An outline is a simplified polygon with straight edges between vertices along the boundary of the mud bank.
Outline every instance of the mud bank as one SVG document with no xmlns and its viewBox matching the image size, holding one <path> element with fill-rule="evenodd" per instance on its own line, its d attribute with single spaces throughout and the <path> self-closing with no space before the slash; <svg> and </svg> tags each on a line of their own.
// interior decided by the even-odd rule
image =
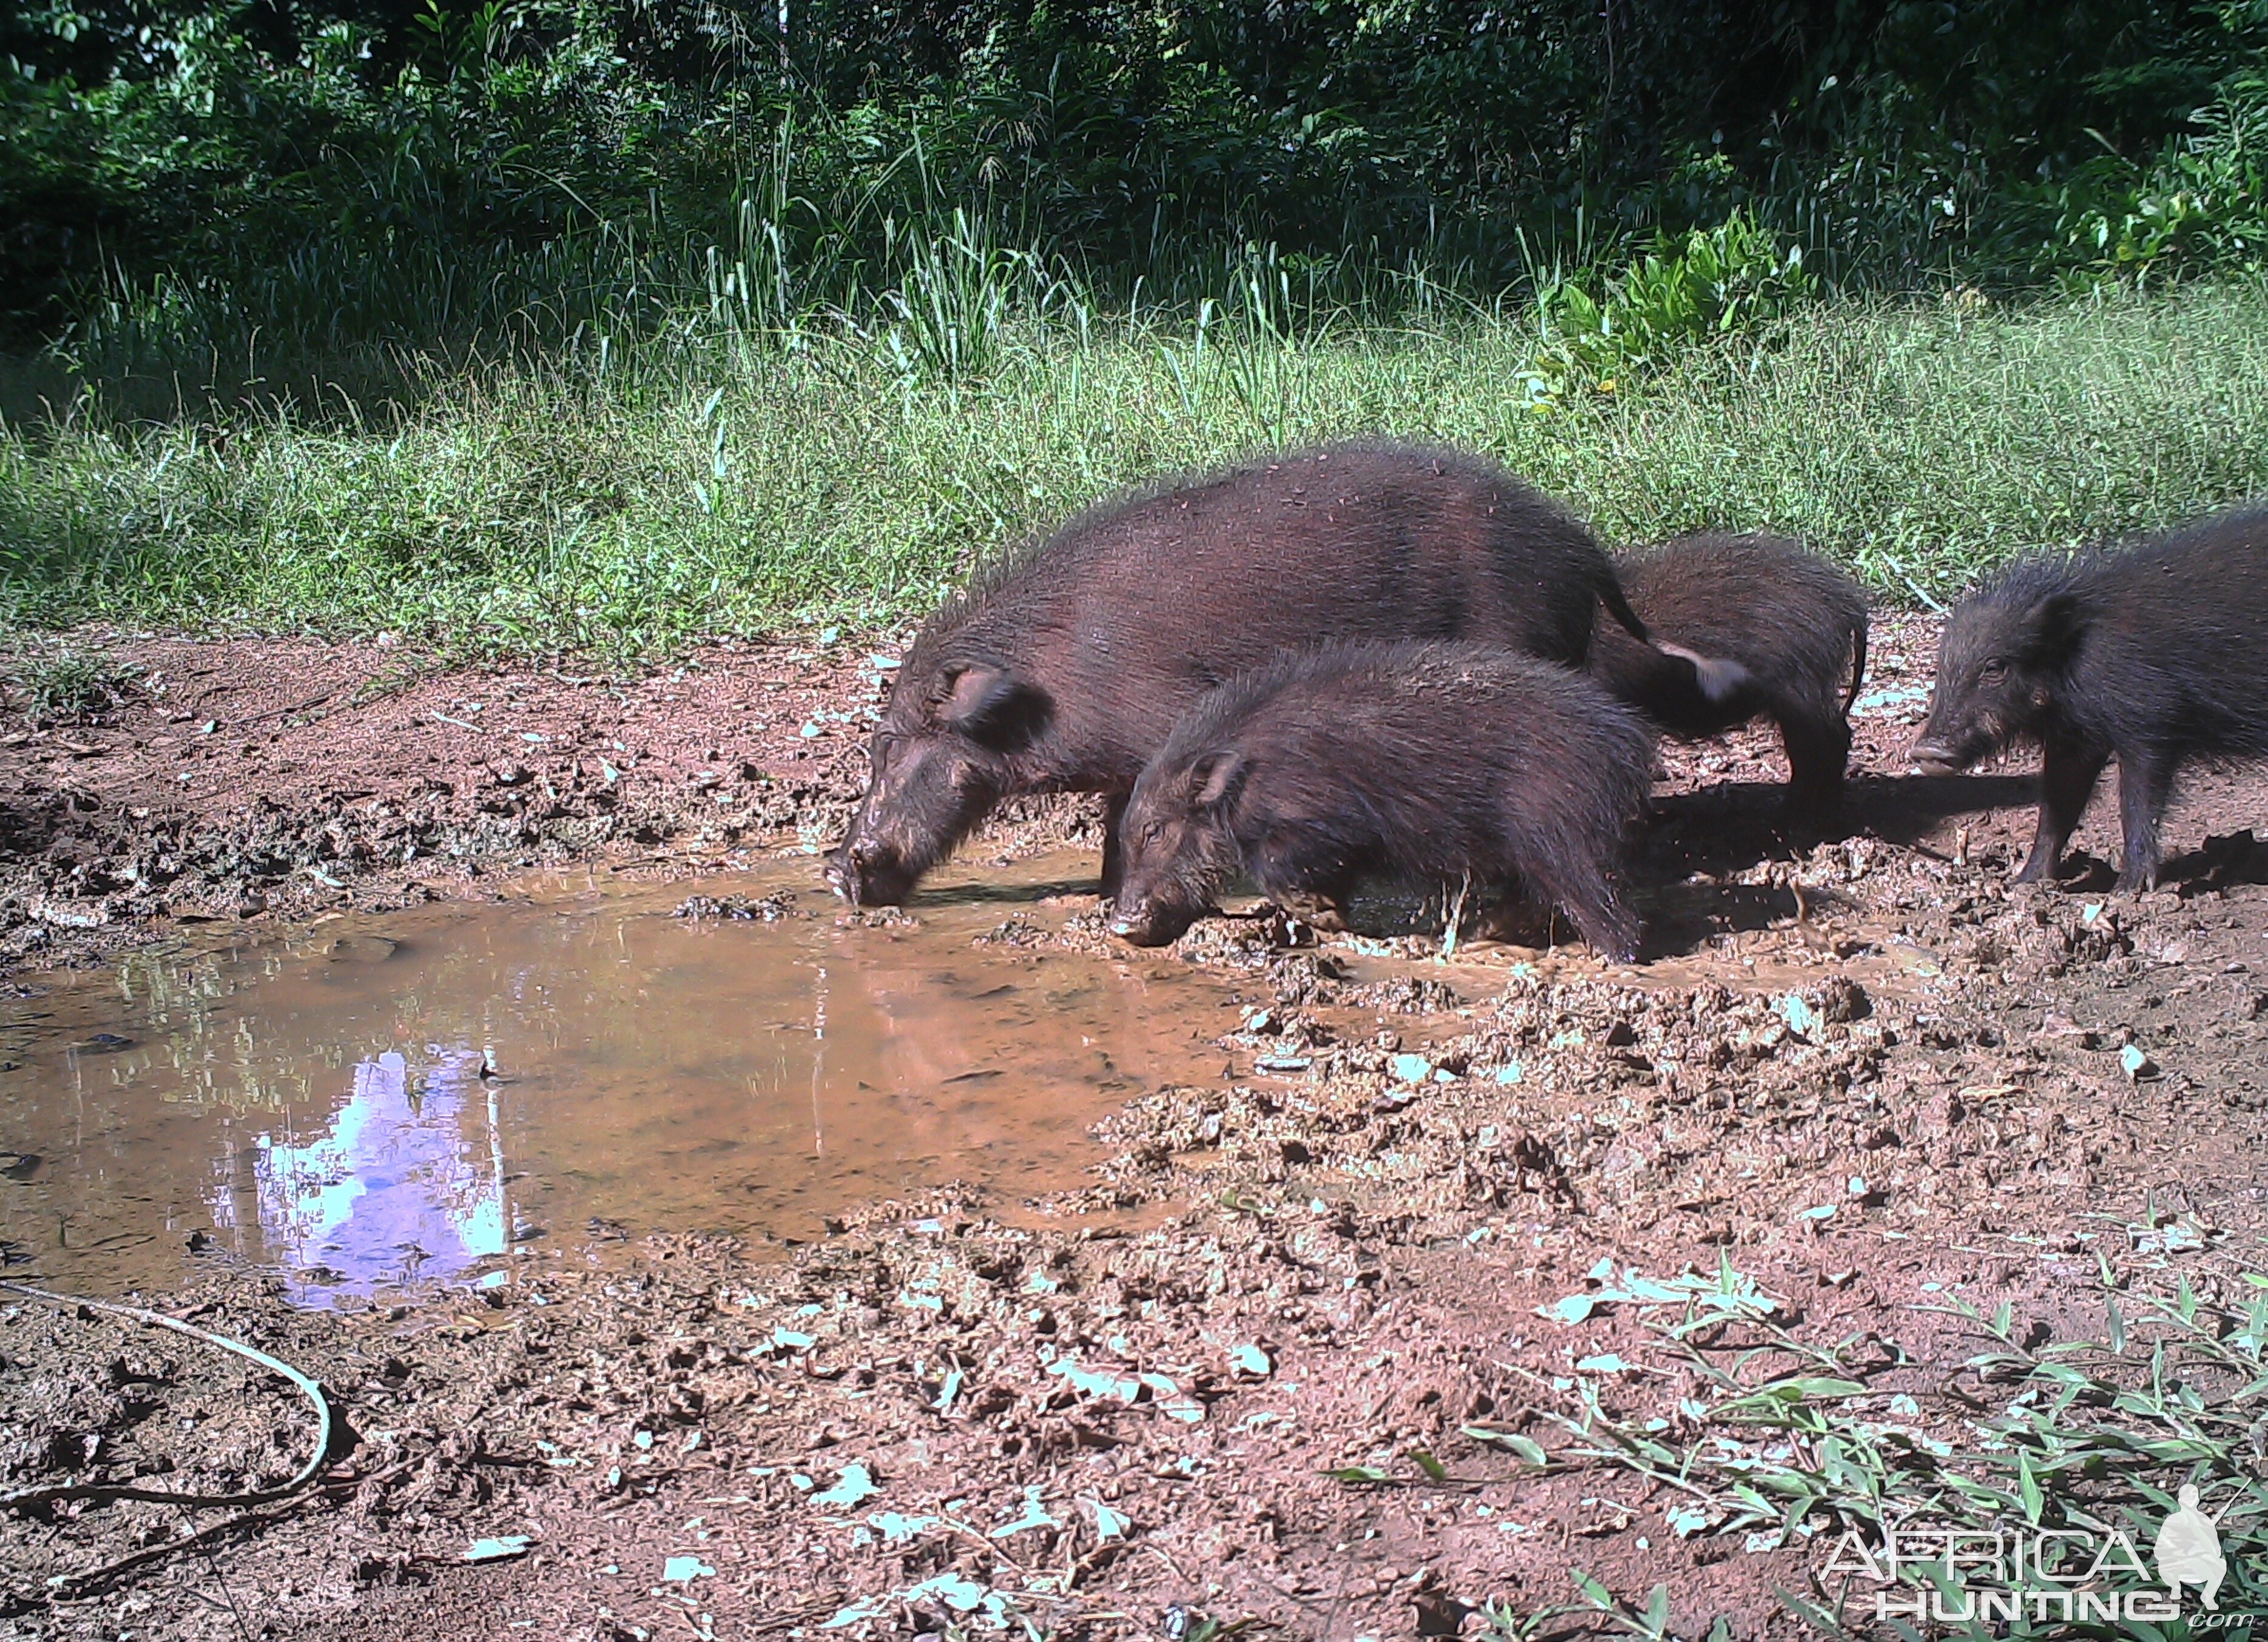
<svg viewBox="0 0 2268 1642">
<path fill-rule="evenodd" d="M 1077 1183 L 968 1181 L 838 1207 L 812 1233 L 618 1240 L 558 1233 L 504 1248 L 468 1283 L 295 1298 L 291 1275 L 230 1254 L 154 1303 L 313 1373 L 333 1401 L 339 1432 L 312 1486 L 280 1503 L 195 1509 L 129 1501 L 49 1500 L 0 1516 L 0 1635 L 350 1638 L 1024 1635 L 1076 1638 L 1523 1636 L 1632 1625 L 1660 1584 L 1668 1634 L 1815 1635 L 1790 1603 L 1852 1596 L 1830 1566 L 1836 1535 L 1898 1507 L 1999 1520 L 1948 1476 L 1999 1491 L 2007 1515 L 2140 1510 L 2191 1474 L 2134 1447 L 2177 1440 L 2219 1498 L 2257 1485 L 2242 1435 L 2263 1250 L 2268 864 L 2249 834 L 2268 805 L 2257 778 L 2200 777 L 2169 821 L 2169 887 L 2138 901 L 2108 896 L 2108 814 L 2090 816 L 2077 880 L 2046 893 L 2005 887 L 2031 818 L 2019 777 L 1856 782 L 1846 836 L 1790 838 L 1777 828 L 1777 749 L 1757 735 L 1666 752 L 1660 814 L 1642 849 L 1646 961 L 1607 970 L 1581 951 L 1471 945 L 1446 960 L 1422 909 L 1380 908 L 1362 934 L 1319 939 L 1278 919 L 1211 919 L 1155 961 L 1205 976 L 1201 1067 L 1115 1107 Z M 548 864 L 640 879 L 767 859 L 826 837 L 857 789 L 858 725 L 882 671 L 832 650 L 733 652 L 635 684 L 423 672 L 385 651 L 122 643 L 151 683 L 100 724 L 13 727 L 4 902 L 18 989 L 234 918 L 261 925 L 485 895 Z M 288 1384 L 197 1342 L 0 1292 L 0 1491 L 92 1483 L 200 1494 L 256 1493 L 306 1463 L 314 1421 Z M 962 943 L 1121 963 L 1088 902 L 1055 883 L 1001 901 Z M 1924 705 L 1931 631 L 1889 622 L 1860 713 L 1857 763 L 1889 772 Z M 995 828 L 975 864 L 1076 843 L 1088 817 L 1063 806 Z M 2257 1529 L 2230 1527 L 2231 1596 L 2256 1591 Z M 2147 1396 L 2169 1364 L 2196 1404 Z"/>
</svg>

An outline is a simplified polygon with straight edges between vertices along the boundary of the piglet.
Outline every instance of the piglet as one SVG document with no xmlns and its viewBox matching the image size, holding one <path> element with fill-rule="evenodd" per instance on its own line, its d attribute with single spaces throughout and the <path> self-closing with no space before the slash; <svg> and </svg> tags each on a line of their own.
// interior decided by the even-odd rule
<svg viewBox="0 0 2268 1642">
<path fill-rule="evenodd" d="M 1708 738 L 1762 716 L 1778 726 L 1790 767 L 1789 808 L 1801 817 L 1830 816 L 1840 804 L 1852 737 L 1847 717 L 1867 666 L 1867 607 L 1859 585 L 1832 563 L 1788 540 L 1770 535 L 1698 534 L 1616 558 L 1616 575 L 1633 608 L 1659 645 L 1640 644 L 1610 624 L 1600 624 L 1589 656 L 1588 669 L 1609 692 L 1681 740 Z M 1735 688 L 1712 695 L 1686 656 L 1696 652 L 1726 659 L 1742 674 Z"/>
<path fill-rule="evenodd" d="M 1619 961 L 1635 957 L 1638 925 L 1615 882 L 1626 831 L 1647 803 L 1653 745 L 1642 721 L 1580 673 L 1484 644 L 1353 642 L 1286 655 L 1210 693 L 1182 718 L 1138 779 L 1120 828 L 1123 879 L 1111 929 L 1138 946 L 1177 939 L 1240 869 L 1279 904 L 1336 903 L 1366 876 L 1506 886 L 1515 882 L 1565 909 L 1592 946 Z"/>
<path fill-rule="evenodd" d="M 1932 710 L 1912 756 L 1929 773 L 1956 772 L 2016 742 L 2036 742 L 2043 750 L 2036 837 L 2016 882 L 2052 876 L 2107 761 L 2117 758 L 2124 850 L 2117 887 L 2129 892 L 2154 887 L 2161 858 L 2159 827 L 2176 777 L 2186 764 L 2248 762 L 2268 755 L 2268 509 L 2228 513 L 2130 547 L 2021 563 L 1954 609 L 1942 633 Z"/>
</svg>

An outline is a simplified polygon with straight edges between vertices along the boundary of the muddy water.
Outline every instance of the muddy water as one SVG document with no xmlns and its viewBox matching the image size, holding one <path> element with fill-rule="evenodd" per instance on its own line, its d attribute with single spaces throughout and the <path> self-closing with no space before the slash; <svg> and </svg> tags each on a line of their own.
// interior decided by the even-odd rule
<svg viewBox="0 0 2268 1642">
<path fill-rule="evenodd" d="M 0 1002 L 0 1246 L 16 1274 L 93 1290 L 179 1281 L 201 1261 L 240 1261 L 280 1273 L 301 1299 L 486 1274 L 516 1247 L 574 1248 L 655 1230 L 813 1235 L 825 1216 L 858 1199 L 956 1178 L 1035 1191 L 1076 1184 L 1097 1153 L 1086 1126 L 1143 1087 L 1201 1072 L 1206 1042 L 1226 1026 L 1209 983 L 1170 960 L 1111 961 L 976 939 L 1052 891 L 1076 888 L 1092 862 L 1061 859 L 945 883 L 924 895 L 917 927 L 842 927 L 809 863 L 663 889 L 549 886 L 518 902 L 334 920 L 279 938 L 136 960 L 101 977 L 57 979 L 42 996 Z M 689 895 L 760 898 L 784 889 L 796 900 L 776 921 L 672 917 Z"/>
</svg>

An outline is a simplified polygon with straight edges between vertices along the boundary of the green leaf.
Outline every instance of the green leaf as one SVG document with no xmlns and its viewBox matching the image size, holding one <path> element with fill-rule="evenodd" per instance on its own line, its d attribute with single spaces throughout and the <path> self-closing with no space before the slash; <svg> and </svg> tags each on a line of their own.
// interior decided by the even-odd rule
<svg viewBox="0 0 2268 1642">
<path fill-rule="evenodd" d="M 1803 1376 L 1774 1382 L 1765 1388 L 1786 1401 L 1810 1398 L 1840 1398 L 1867 1395 L 1870 1388 L 1863 1383 L 1845 1379 L 1824 1376 Z"/>
<path fill-rule="evenodd" d="M 1531 1439 L 1518 1433 L 1497 1431 L 1488 1427 L 1468 1425 L 1460 1427 L 1460 1433 L 1473 1440 L 1503 1449 L 1528 1464 L 1542 1467 L 1550 1463 L 1546 1451 Z"/>
<path fill-rule="evenodd" d="M 2043 1494 L 2028 1453 L 2020 1450 L 2018 1454 L 2019 1493 L 2027 1521 L 2036 1528 L 2040 1524 L 2043 1502 Z"/>
<path fill-rule="evenodd" d="M 1396 1480 L 1392 1474 L 1375 1467 L 1357 1465 L 1329 1469 L 1322 1473 L 1328 1479 L 1349 1484 L 1368 1484 L 1388 1483 Z"/>
</svg>

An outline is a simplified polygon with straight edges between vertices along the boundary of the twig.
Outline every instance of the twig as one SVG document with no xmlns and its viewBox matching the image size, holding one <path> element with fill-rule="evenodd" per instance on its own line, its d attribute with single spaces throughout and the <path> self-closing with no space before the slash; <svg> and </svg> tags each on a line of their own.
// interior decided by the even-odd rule
<svg viewBox="0 0 2268 1642">
<path fill-rule="evenodd" d="M 227 1584 L 218 1561 L 215 1557 L 210 1543 L 191 1536 L 220 1590 L 225 1602 L 235 1624 L 241 1642 L 252 1642 L 250 1630 Z M 189 1521 L 185 1508 L 181 1513 L 184 1525 Z"/>
<path fill-rule="evenodd" d="M 1442 946 L 1442 955 L 1445 960 L 1454 959 L 1459 945 L 1467 899 L 1471 887 L 1471 873 L 1468 870 L 1462 876 L 1454 899 L 1445 909 L 1447 925 Z"/>
<path fill-rule="evenodd" d="M 756 1623 L 747 1635 L 762 1636 L 774 1634 L 808 1624 L 840 1609 L 850 1600 L 846 1594 L 781 1614 Z"/>
<path fill-rule="evenodd" d="M 55 1601 L 67 1602 L 84 1601 L 120 1575 L 188 1549 L 202 1547 L 239 1529 L 265 1526 L 289 1514 L 289 1510 L 266 1513 L 248 1512 L 222 1519 L 191 1535 L 141 1550 L 119 1559 L 81 1572 L 53 1576 L 48 1582 Z"/>
<path fill-rule="evenodd" d="M 290 1381 L 313 1405 L 319 1419 L 313 1453 L 301 1470 L 285 1484 L 271 1489 L 222 1494 L 192 1494 L 95 1483 L 0 1491 L 0 1510 L 27 1511 L 61 1501 L 78 1499 L 105 1502 L 126 1500 L 200 1507 L 251 1506 L 274 1502 L 296 1494 L 315 1478 L 330 1450 L 334 1428 L 332 1410 L 317 1382 L 301 1371 L 252 1346 L 150 1309 L 102 1301 L 77 1299 L 1 1278 L 0 1286 L 60 1306 L 85 1307 L 180 1333 L 247 1359 Z"/>
<path fill-rule="evenodd" d="M 273 718 L 286 718 L 323 704 L 335 694 L 335 690 L 325 692 L 294 705 L 273 709 L 235 721 L 230 728 L 239 729 Z"/>
</svg>

